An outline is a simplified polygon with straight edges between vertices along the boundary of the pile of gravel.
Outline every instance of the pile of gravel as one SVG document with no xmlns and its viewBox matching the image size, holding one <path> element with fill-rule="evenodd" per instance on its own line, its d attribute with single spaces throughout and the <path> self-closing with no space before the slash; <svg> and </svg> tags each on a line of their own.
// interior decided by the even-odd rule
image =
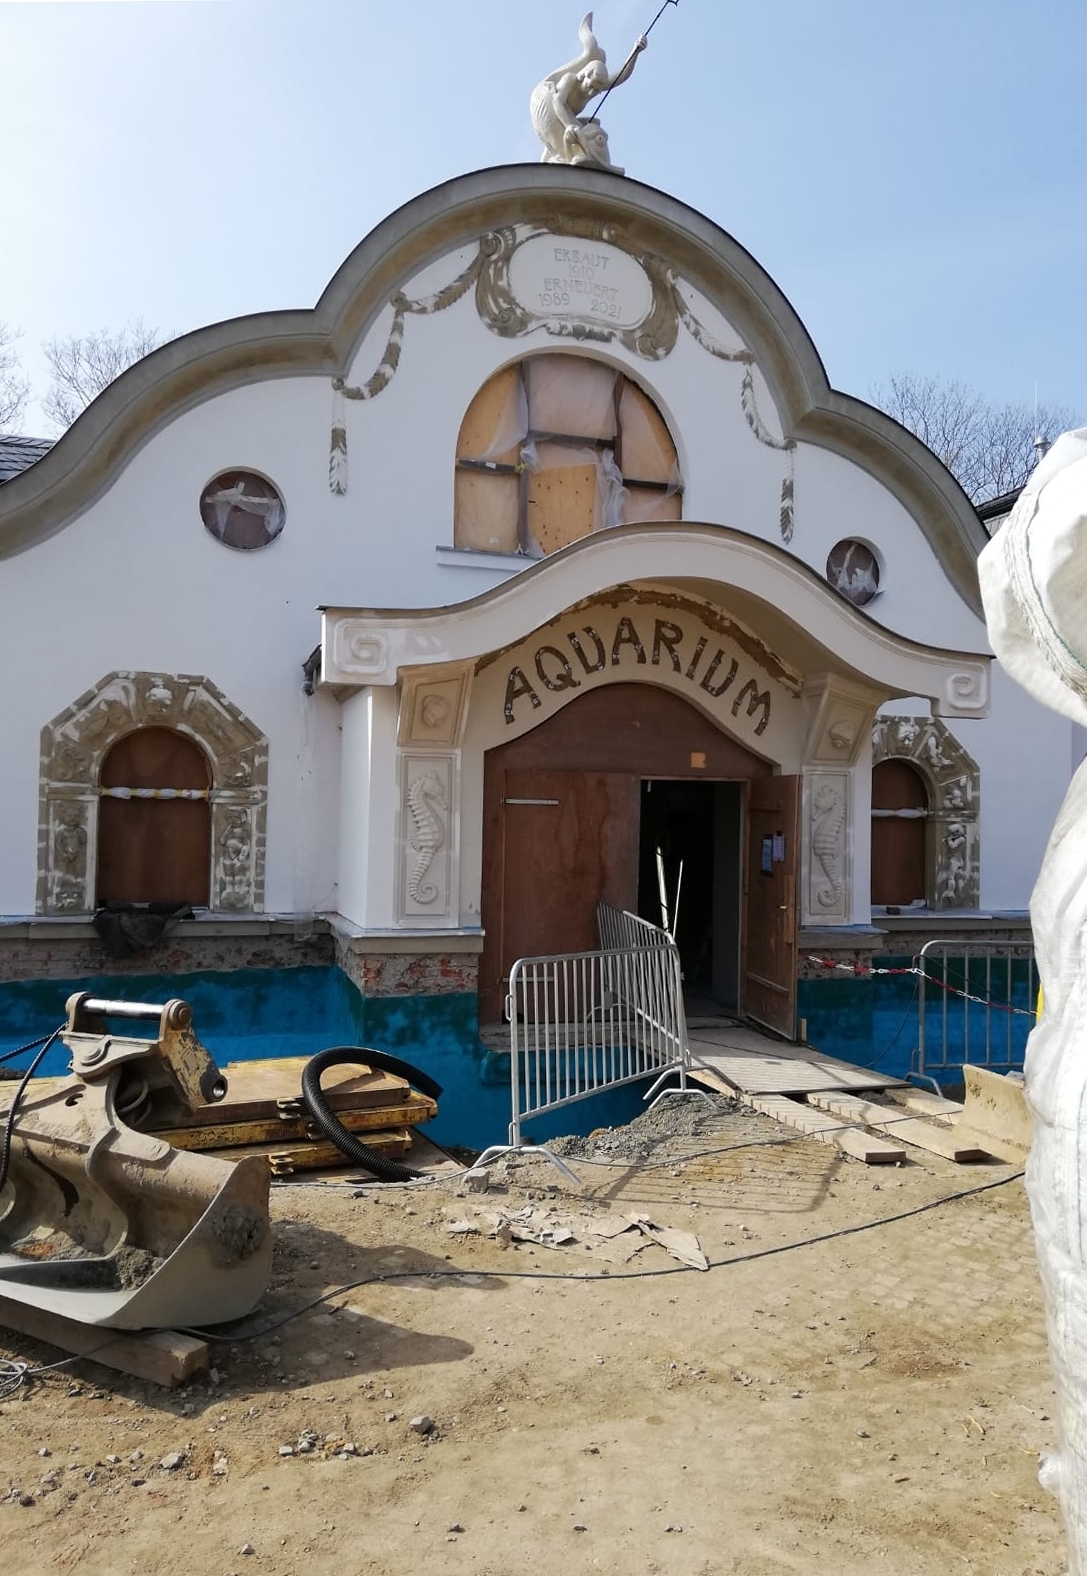
<svg viewBox="0 0 1087 1576">
<path fill-rule="evenodd" d="M 572 1135 L 550 1140 L 546 1146 L 560 1156 L 576 1159 L 611 1159 L 642 1164 L 674 1140 L 709 1138 L 715 1134 L 723 1117 L 734 1115 L 742 1107 L 737 1099 L 720 1094 L 710 1094 L 708 1101 L 692 1094 L 681 1098 L 670 1097 L 641 1114 L 626 1126 L 596 1130 L 586 1137 Z"/>
</svg>

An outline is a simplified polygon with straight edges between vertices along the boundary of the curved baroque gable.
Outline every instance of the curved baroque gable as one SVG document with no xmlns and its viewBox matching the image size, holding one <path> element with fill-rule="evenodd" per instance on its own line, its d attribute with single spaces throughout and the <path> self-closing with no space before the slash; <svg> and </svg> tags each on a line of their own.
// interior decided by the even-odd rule
<svg viewBox="0 0 1087 1576">
<path fill-rule="evenodd" d="M 642 355 L 664 354 L 680 324 L 711 354 L 741 361 L 741 397 L 754 437 L 783 450 L 782 535 L 787 540 L 792 528 L 791 462 L 793 446 L 806 441 L 846 457 L 878 479 L 918 522 L 959 595 L 981 615 L 975 558 L 987 539 L 975 512 L 956 481 L 925 446 L 890 417 L 830 387 L 816 348 L 786 297 L 738 242 L 701 214 L 660 191 L 592 169 L 549 165 L 518 165 L 476 172 L 420 195 L 381 223 L 344 262 L 312 310 L 265 313 L 216 324 L 165 345 L 127 371 L 97 397 L 44 459 L 0 490 L 0 557 L 17 552 L 60 530 L 104 493 L 136 451 L 177 415 L 208 398 L 254 382 L 285 376 L 323 376 L 335 384 L 330 482 L 337 493 L 346 485 L 344 399 L 373 398 L 395 372 L 410 316 L 430 316 L 476 285 L 482 316 L 496 332 L 516 338 L 527 330 L 508 291 L 520 249 L 543 236 L 620 235 L 651 284 L 651 305 L 645 318 L 619 331 L 635 334 Z M 395 327 L 380 363 L 366 383 L 348 391 L 346 377 L 366 333 L 391 304 Z M 684 281 L 725 314 L 743 343 L 740 353 L 712 342 L 676 281 Z M 474 248 L 478 255 L 431 297 L 407 298 L 403 286 L 458 248 Z M 780 438 L 770 431 L 753 402 L 749 374 L 753 363 L 765 379 L 783 430 Z M 543 319 L 548 331 L 581 333 L 581 324 L 562 317 Z"/>
</svg>

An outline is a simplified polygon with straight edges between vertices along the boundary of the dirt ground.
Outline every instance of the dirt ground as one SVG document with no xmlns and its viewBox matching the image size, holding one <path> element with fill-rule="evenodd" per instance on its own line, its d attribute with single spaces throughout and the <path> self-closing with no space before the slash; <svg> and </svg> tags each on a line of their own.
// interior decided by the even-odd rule
<svg viewBox="0 0 1087 1576">
<path fill-rule="evenodd" d="M 84 1363 L 26 1388 L 0 1405 L 0 1515 L 5 1576 L 65 1571 L 202 1576 L 384 1576 L 608 1571 L 626 1576 L 773 1576 L 790 1572 L 891 1573 L 895 1576 L 1057 1576 L 1066 1569 L 1056 1505 L 1036 1484 L 1038 1453 L 1053 1447 L 1052 1395 L 1028 1217 L 1020 1180 L 873 1228 L 792 1247 L 1013 1175 L 998 1164 L 962 1167 L 927 1156 L 904 1168 L 866 1167 L 751 1114 L 675 1103 L 606 1138 L 605 1165 L 570 1159 L 586 1185 L 580 1195 L 539 1157 L 513 1164 L 506 1191 L 467 1196 L 459 1179 L 394 1188 L 294 1185 L 275 1189 L 276 1272 L 265 1306 L 246 1328 L 262 1329 L 332 1287 L 376 1273 L 405 1277 L 358 1287 L 252 1340 L 216 1344 L 215 1373 L 171 1394 Z M 631 1211 L 697 1234 L 711 1271 L 687 1269 L 636 1231 L 590 1237 L 585 1221 Z M 581 1218 L 565 1247 L 489 1238 L 501 1213 L 527 1228 Z M 48 1362 L 56 1352 L 0 1333 L 2 1354 Z"/>
</svg>

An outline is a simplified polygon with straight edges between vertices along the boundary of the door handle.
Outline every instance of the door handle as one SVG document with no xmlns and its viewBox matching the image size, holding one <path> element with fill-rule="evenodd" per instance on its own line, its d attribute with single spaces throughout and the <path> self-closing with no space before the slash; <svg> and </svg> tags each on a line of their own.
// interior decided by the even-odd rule
<svg viewBox="0 0 1087 1576">
<path fill-rule="evenodd" d="M 789 906 L 788 904 L 778 904 L 779 911 L 787 911 Z"/>
</svg>

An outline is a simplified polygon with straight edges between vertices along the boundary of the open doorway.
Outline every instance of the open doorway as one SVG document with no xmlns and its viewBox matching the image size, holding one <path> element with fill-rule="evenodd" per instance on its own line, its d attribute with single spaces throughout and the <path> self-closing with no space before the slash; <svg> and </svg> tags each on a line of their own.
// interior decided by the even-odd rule
<svg viewBox="0 0 1087 1576">
<path fill-rule="evenodd" d="M 686 1008 L 689 1016 L 736 1015 L 740 1009 L 740 966 L 743 883 L 742 833 L 743 783 L 649 779 L 641 783 L 638 891 L 638 914 L 672 932 L 680 954 L 684 978 Z"/>
<path fill-rule="evenodd" d="M 480 1023 L 501 1023 L 510 969 L 517 958 L 593 949 L 597 945 L 596 902 L 601 898 L 660 923 L 654 848 L 666 833 L 668 890 L 674 890 L 677 856 L 685 858 L 677 933 L 693 1016 L 746 1015 L 790 1033 L 795 975 L 796 784 L 717 727 L 681 696 L 649 683 L 609 685 L 578 697 L 538 727 L 485 753 L 482 825 L 482 919 L 485 936 L 479 976 Z M 768 873 L 758 873 L 767 846 L 773 851 Z M 648 851 L 651 880 L 640 875 Z"/>
</svg>

